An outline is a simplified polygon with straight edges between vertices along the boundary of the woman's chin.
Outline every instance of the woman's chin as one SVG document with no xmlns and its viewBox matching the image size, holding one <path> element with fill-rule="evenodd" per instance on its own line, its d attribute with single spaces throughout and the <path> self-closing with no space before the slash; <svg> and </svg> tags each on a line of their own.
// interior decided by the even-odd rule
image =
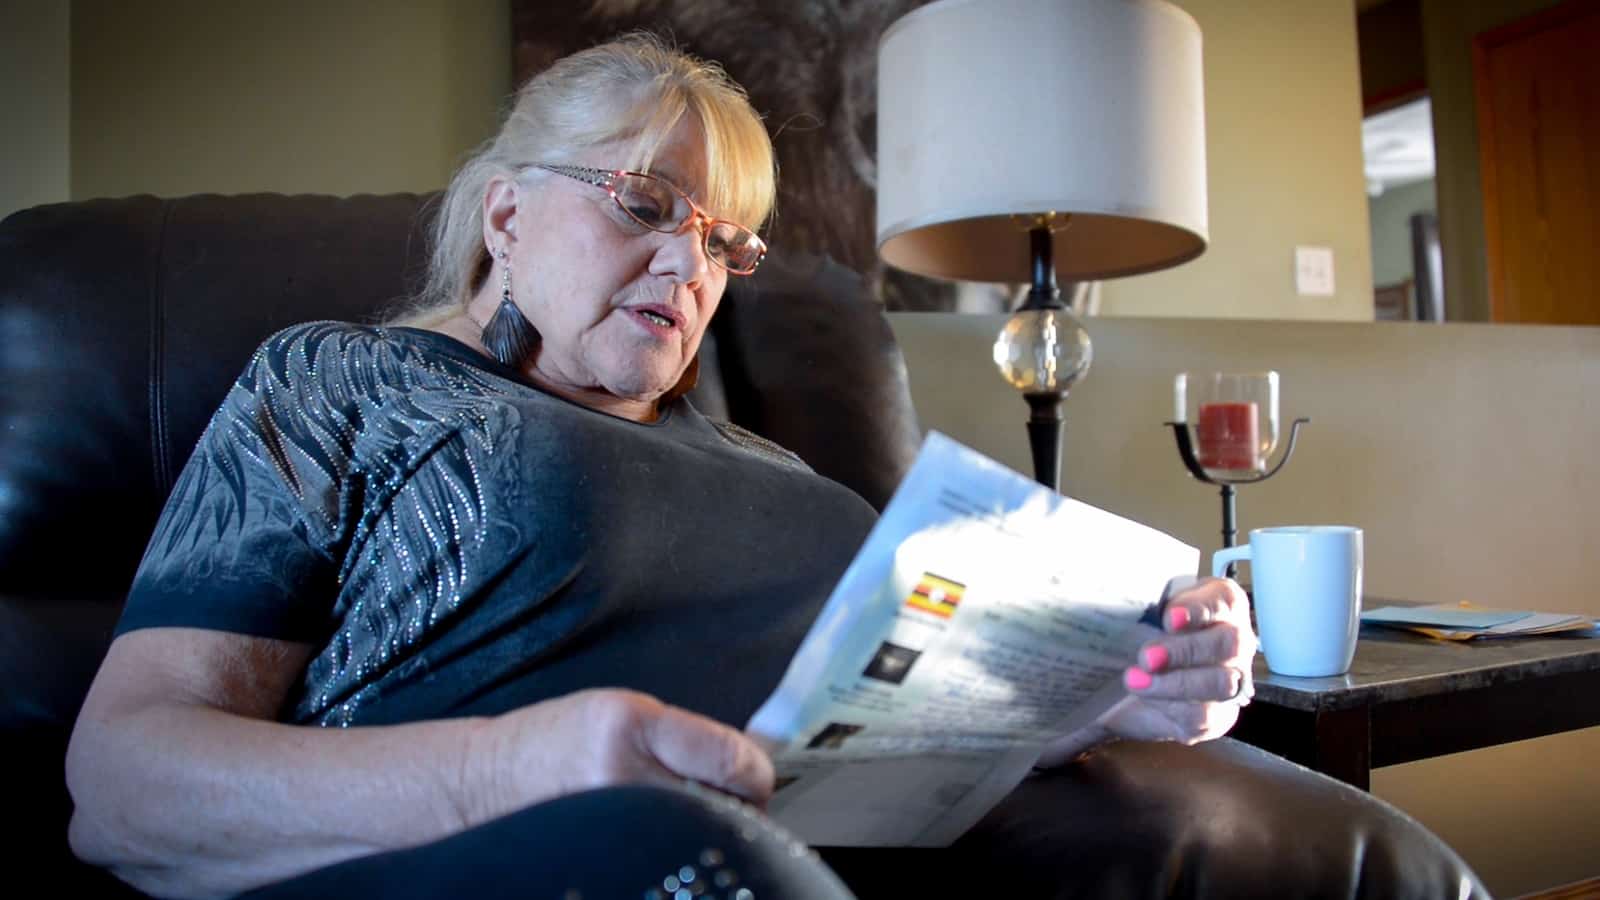
<svg viewBox="0 0 1600 900">
<path fill-rule="evenodd" d="M 641 372 L 630 376 L 610 380 L 605 386 L 607 392 L 619 399 L 641 403 L 655 403 L 677 383 L 677 375 L 669 379 L 663 374 L 653 376 L 642 376 Z"/>
<path fill-rule="evenodd" d="M 686 368 L 678 359 L 667 360 L 647 357 L 638 364 L 626 367 L 619 367 L 602 381 L 607 392 L 621 399 L 639 402 L 654 402 L 667 393 L 677 384 Z"/>
</svg>

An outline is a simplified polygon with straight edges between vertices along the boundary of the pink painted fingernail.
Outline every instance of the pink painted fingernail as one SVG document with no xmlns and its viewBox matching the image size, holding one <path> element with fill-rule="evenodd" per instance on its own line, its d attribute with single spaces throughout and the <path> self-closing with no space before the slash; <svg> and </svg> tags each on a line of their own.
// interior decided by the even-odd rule
<svg viewBox="0 0 1600 900">
<path fill-rule="evenodd" d="M 1170 627 L 1174 630 L 1180 630 L 1184 628 L 1189 624 L 1191 617 L 1189 611 L 1183 607 L 1174 607 L 1169 613 Z"/>
<path fill-rule="evenodd" d="M 1151 675 L 1140 668 L 1130 666 L 1125 672 L 1124 677 L 1125 683 L 1129 689 L 1137 691 L 1148 689 L 1153 682 Z"/>
<path fill-rule="evenodd" d="M 1149 672 L 1160 672 L 1167 667 L 1170 658 L 1168 649 L 1159 645 L 1148 647 L 1141 651 L 1144 669 Z"/>
</svg>

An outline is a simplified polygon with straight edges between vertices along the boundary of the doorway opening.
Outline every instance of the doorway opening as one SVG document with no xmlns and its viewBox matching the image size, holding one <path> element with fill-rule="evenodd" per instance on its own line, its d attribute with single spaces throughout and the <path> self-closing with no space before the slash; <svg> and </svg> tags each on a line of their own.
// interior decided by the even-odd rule
<svg viewBox="0 0 1600 900">
<path fill-rule="evenodd" d="M 1375 319 L 1395 321 L 1443 321 L 1444 314 L 1441 253 L 1439 244 L 1431 102 L 1426 94 L 1368 115 L 1363 122 L 1363 156 L 1368 198 L 1373 267 Z"/>
</svg>

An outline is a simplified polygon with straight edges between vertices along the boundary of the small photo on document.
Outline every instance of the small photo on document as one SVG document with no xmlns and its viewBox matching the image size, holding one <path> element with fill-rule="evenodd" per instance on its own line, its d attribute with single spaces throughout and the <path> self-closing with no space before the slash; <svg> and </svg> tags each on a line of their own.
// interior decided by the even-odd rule
<svg viewBox="0 0 1600 900">
<path fill-rule="evenodd" d="M 884 640 L 863 673 L 865 677 L 897 685 L 903 682 L 913 664 L 922 652 Z"/>
<path fill-rule="evenodd" d="M 847 738 L 863 730 L 864 726 L 856 724 L 836 723 L 829 723 L 808 742 L 807 749 L 840 749 Z"/>
</svg>

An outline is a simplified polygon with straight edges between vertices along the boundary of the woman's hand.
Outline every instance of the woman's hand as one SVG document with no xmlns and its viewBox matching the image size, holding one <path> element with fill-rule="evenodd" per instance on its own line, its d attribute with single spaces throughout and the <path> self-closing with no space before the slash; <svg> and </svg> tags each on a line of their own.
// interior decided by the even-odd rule
<svg viewBox="0 0 1600 900">
<path fill-rule="evenodd" d="M 1257 642 L 1249 621 L 1248 598 L 1236 583 L 1227 579 L 1185 577 L 1169 583 L 1163 621 L 1165 635 L 1146 643 L 1138 653 L 1138 663 L 1122 673 L 1130 696 L 1113 707 L 1095 723 L 1055 740 L 1043 753 L 1036 765 L 1046 768 L 1066 763 L 1099 743 L 1118 737 L 1139 740 L 1171 740 L 1191 744 L 1221 736 L 1237 721 L 1238 710 L 1253 694 L 1251 668 Z"/>
<path fill-rule="evenodd" d="M 1163 617 L 1166 634 L 1143 645 L 1136 664 L 1125 671 L 1122 678 L 1133 699 L 1113 709 L 1101 724 L 1114 736 L 1145 740 L 1172 740 L 1191 744 L 1221 736 L 1233 726 L 1243 705 L 1253 693 L 1251 670 L 1257 642 L 1250 625 L 1248 598 L 1236 583 L 1228 579 L 1202 578 L 1187 586 L 1169 585 L 1170 594 Z"/>
<path fill-rule="evenodd" d="M 469 745 L 467 765 L 478 769 L 463 781 L 486 790 L 466 790 L 469 807 L 463 813 L 469 824 L 485 821 L 538 801 L 592 788 L 627 783 L 679 785 L 688 779 L 763 806 L 773 791 L 774 773 L 769 756 L 748 736 L 715 720 L 667 704 L 641 693 L 617 688 L 580 691 L 484 721 Z"/>
</svg>

